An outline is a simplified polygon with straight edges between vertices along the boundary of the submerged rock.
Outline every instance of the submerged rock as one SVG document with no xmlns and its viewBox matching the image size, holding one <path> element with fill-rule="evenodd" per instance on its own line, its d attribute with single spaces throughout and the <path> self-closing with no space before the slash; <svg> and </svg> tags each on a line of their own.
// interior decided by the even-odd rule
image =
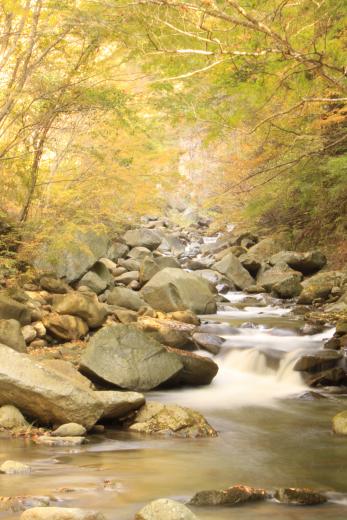
<svg viewBox="0 0 347 520">
<path fill-rule="evenodd" d="M 199 412 L 183 407 L 176 405 L 165 405 L 161 403 L 152 401 L 147 403 L 141 408 L 132 421 L 127 427 L 131 431 L 147 434 L 154 434 L 178 437 L 190 438 L 203 437 L 214 437 L 218 435 L 214 429 Z"/>
<path fill-rule="evenodd" d="M 173 500 L 169 499 L 163 498 L 154 501 L 147 505 L 138 512 L 135 516 L 135 520 L 198 520 L 196 516 L 183 504 Z"/>
<path fill-rule="evenodd" d="M 27 474 L 31 472 L 31 470 L 30 466 L 17 461 L 8 460 L 3 463 L 0 467 L 0 473 L 4 473 L 10 475 L 23 474 Z"/>
<path fill-rule="evenodd" d="M 29 508 L 38 507 L 48 507 L 51 501 L 51 497 L 45 496 L 0 496 L 0 511 L 9 511 L 14 513 L 21 512 Z"/>
<path fill-rule="evenodd" d="M 252 488 L 252 487 L 241 485 L 235 485 L 229 488 L 221 490 L 210 490 L 197 492 L 189 503 L 196 506 L 217 506 L 221 505 L 230 506 L 238 505 L 244 503 L 265 500 L 267 497 L 267 492 L 263 489 Z"/>
<path fill-rule="evenodd" d="M 275 491 L 274 496 L 275 499 L 282 503 L 288 504 L 305 505 L 309 506 L 322 504 L 326 502 L 327 498 L 323 495 L 317 492 L 310 489 L 302 488 L 280 488 Z"/>
<path fill-rule="evenodd" d="M 74 508 L 52 507 L 35 507 L 26 510 L 21 516 L 19 520 L 105 520 L 105 517 L 101 513 Z"/>
<path fill-rule="evenodd" d="M 212 291 L 209 284 L 202 278 L 194 274 L 186 272 L 180 269 L 170 268 L 165 268 L 154 276 L 141 290 L 141 295 L 144 299 L 152 308 L 165 312 L 171 312 L 181 310 L 190 310 L 198 314 L 205 314 L 214 313 L 216 310 L 215 296 Z"/>
<path fill-rule="evenodd" d="M 343 411 L 334 416 L 332 423 L 333 432 L 337 434 L 343 435 L 347 435 L 347 411 Z"/>
<path fill-rule="evenodd" d="M 125 389 L 141 391 L 147 391 L 156 387 L 169 379 L 183 368 L 183 364 L 175 354 L 169 352 L 158 342 L 133 326 L 124 324 L 105 327 L 96 333 L 88 344 L 81 360 L 81 370 L 95 379 L 100 380 Z"/>
<path fill-rule="evenodd" d="M 55 437 L 47 435 L 41 435 L 43 436 L 36 437 L 33 441 L 37 444 L 54 447 L 56 446 L 60 447 L 61 446 L 78 446 L 86 442 L 86 438 L 79 436 L 66 436 L 62 437 L 62 436 L 58 437 L 58 436 Z"/>
</svg>

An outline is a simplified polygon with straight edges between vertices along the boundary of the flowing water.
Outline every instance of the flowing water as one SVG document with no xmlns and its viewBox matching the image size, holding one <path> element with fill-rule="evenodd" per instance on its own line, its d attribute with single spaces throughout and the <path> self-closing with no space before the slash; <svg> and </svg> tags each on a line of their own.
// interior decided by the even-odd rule
<svg viewBox="0 0 347 520">
<path fill-rule="evenodd" d="M 221 353 L 215 358 L 221 368 L 212 385 L 206 388 L 151 392 L 148 398 L 192 407 L 202 412 L 219 432 L 219 438 L 201 439 L 146 438 L 138 435 L 109 430 L 103 435 L 90 437 L 89 444 L 76 448 L 51 448 L 33 445 L 29 441 L 0 439 L 0 459 L 15 459 L 32 465 L 32 474 L 28 476 L 0 476 L 0 495 L 53 495 L 65 506 L 99 509 L 111 520 L 130 520 L 143 504 L 160 497 L 169 497 L 185 500 L 198 490 L 224 487 L 239 483 L 272 489 L 277 486 L 309 487 L 331 493 L 332 501 L 324 506 L 310 508 L 286 506 L 269 502 L 232 508 L 196 509 L 196 514 L 203 520 L 265 520 L 270 516 L 275 520 L 318 520 L 342 520 L 347 518 L 347 439 L 331 435 L 331 419 L 334 414 L 346 408 L 346 401 L 332 397 L 313 400 L 303 398 L 308 391 L 293 367 L 300 352 L 320 348 L 324 339 L 331 336 L 332 330 L 311 336 L 300 334 L 302 321 L 291 312 L 291 308 L 263 296 L 248 297 L 239 293 L 230 293 L 217 315 L 204 317 L 203 330 L 225 337 Z M 0 518 L 17 518 L 15 514 L 3 513 Z"/>
</svg>

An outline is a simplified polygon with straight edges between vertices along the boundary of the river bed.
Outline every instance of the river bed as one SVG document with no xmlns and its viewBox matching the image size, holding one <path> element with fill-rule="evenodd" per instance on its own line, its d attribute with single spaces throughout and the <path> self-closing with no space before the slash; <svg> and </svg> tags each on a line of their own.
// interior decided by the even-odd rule
<svg viewBox="0 0 347 520">
<path fill-rule="evenodd" d="M 50 495 L 56 497 L 59 505 L 100 510 L 109 520 L 131 520 L 142 505 L 160 497 L 188 500 L 197 490 L 219 488 L 239 483 L 271 489 L 279 486 L 309 487 L 331 493 L 332 502 L 314 508 L 286 506 L 269 502 L 230 508 L 194 509 L 199 518 L 206 520 L 222 520 L 226 519 L 259 520 L 271 517 L 275 520 L 315 520 L 319 517 L 328 520 L 341 520 L 347 518 L 347 440 L 331 434 L 331 419 L 334 414 L 346 408 L 346 400 L 334 397 L 313 400 L 301 397 L 307 390 L 298 373 L 293 371 L 293 365 L 302 348 L 316 350 L 334 332 L 330 329 L 311 336 L 300 334 L 302 321 L 292 313 L 290 307 L 283 307 L 275 300 L 269 302 L 257 297 L 243 305 L 245 296 L 238 293 L 229 293 L 229 305 L 222 305 L 218 315 L 203 318 L 205 330 L 222 335 L 226 340 L 217 359 L 220 369 L 212 385 L 203 388 L 150 392 L 148 398 L 192 407 L 202 412 L 219 432 L 219 438 L 197 439 L 149 438 L 108 429 L 105 434 L 90 436 L 88 444 L 77 448 L 57 448 L 37 446 L 26 440 L 0 439 L 0 458 L 19 460 L 32 466 L 32 474 L 14 476 L 0 475 L 1 495 Z M 18 518 L 19 514 L 2 513 L 0 519 Z"/>
</svg>

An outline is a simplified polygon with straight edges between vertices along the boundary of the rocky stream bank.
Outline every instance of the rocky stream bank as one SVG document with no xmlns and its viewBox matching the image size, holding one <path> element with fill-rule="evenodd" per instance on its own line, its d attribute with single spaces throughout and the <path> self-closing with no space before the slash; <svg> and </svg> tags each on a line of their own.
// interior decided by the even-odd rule
<svg viewBox="0 0 347 520">
<path fill-rule="evenodd" d="M 345 358 L 347 343 L 347 271 L 330 271 L 325 257 L 320 251 L 294 252 L 287 249 L 284 238 L 262 238 L 250 233 L 227 232 L 214 237 L 209 237 L 208 222 L 203 220 L 185 229 L 164 220 L 147 218 L 141 225 L 110 241 L 100 233 L 84 234 L 78 237 L 77 245 L 53 262 L 38 257 L 34 282 L 4 287 L 0 294 L 0 425 L 2 438 L 16 446 L 25 445 L 24 460 L 10 460 L 1 445 L 0 478 L 9 489 L 11 478 L 25 491 L 35 475 L 37 462 L 31 466 L 27 450 L 42 450 L 47 458 L 50 449 L 60 457 L 76 450 L 87 450 L 110 436 L 129 441 L 129 450 L 150 439 L 165 443 L 166 450 L 169 442 L 198 446 L 211 448 L 225 430 L 225 418 L 216 420 L 209 411 L 208 394 L 215 400 L 214 407 L 233 408 L 224 386 L 221 393 L 213 394 L 223 376 L 234 387 L 239 383 L 233 374 L 224 372 L 224 365 L 244 368 L 245 355 L 253 361 L 246 368 L 262 376 L 290 372 L 299 390 L 291 396 L 292 401 L 332 408 L 326 427 L 346 449 L 347 413 L 344 399 L 347 392 L 347 372 Z M 299 486 L 295 477 L 291 487 L 264 478 L 260 486 L 258 477 L 251 481 L 216 481 L 212 478 L 197 493 L 182 497 L 168 488 L 164 496 L 155 487 L 151 490 L 152 502 L 120 517 L 140 520 L 212 518 L 222 518 L 226 507 L 248 503 L 251 512 L 256 503 L 267 503 L 266 508 L 294 504 L 301 506 L 335 504 L 332 496 L 342 489 Z M 95 513 L 80 500 L 75 507 L 70 507 L 69 490 L 53 488 L 45 495 L 21 492 L 0 496 L 0 516 L 11 518 L 20 515 L 25 520 L 85 519 L 118 518 L 117 505 L 113 512 L 97 507 Z M 107 489 L 119 496 L 119 491 L 112 480 L 106 479 L 92 491 L 101 494 Z M 288 338 L 283 331 L 290 330 L 292 341 L 289 350 L 281 348 Z M 197 406 L 185 406 L 192 396 Z M 263 380 L 254 379 L 253 384 L 263 384 Z M 154 460 L 150 472 L 157 471 Z M 257 400 L 255 394 L 246 406 Z"/>
</svg>

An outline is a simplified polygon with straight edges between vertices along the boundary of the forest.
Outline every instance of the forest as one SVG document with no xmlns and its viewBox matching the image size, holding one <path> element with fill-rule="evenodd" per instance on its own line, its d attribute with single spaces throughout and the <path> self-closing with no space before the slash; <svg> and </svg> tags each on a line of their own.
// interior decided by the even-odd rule
<svg viewBox="0 0 347 520">
<path fill-rule="evenodd" d="M 0 0 L 0 520 L 259 520 L 272 517 L 276 520 L 344 520 L 347 506 L 347 358 L 347 0 Z"/>
</svg>

